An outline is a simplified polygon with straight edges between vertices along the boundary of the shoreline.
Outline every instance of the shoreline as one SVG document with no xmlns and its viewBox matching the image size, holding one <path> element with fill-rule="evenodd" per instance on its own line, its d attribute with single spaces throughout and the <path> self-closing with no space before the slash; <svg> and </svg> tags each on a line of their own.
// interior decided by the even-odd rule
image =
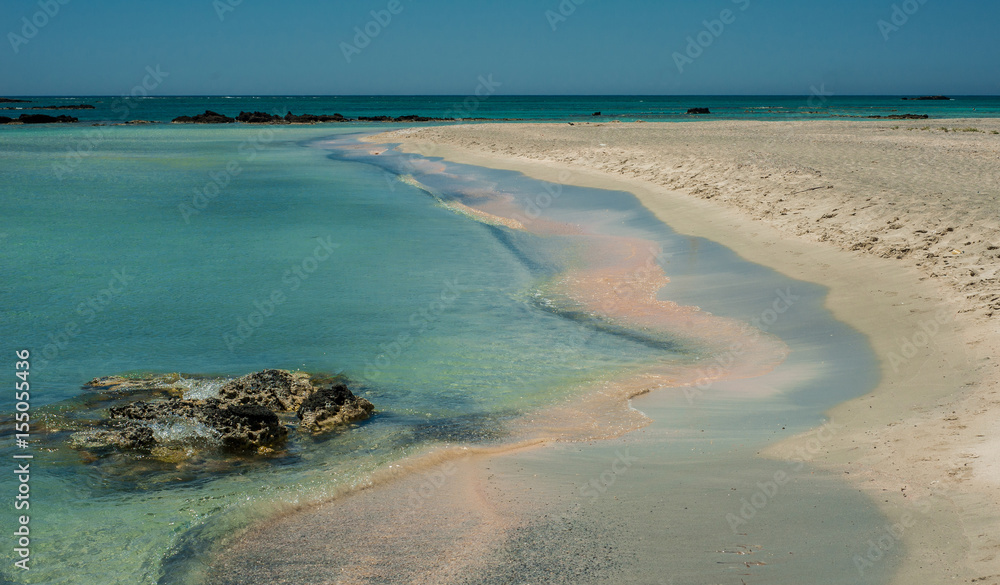
<svg viewBox="0 0 1000 585">
<path fill-rule="evenodd" d="M 813 458 L 813 464 L 846 475 L 876 503 L 888 519 L 898 519 L 905 529 L 897 532 L 907 556 L 893 582 L 906 583 L 928 578 L 987 577 L 1000 573 L 1000 541 L 995 529 L 1000 510 L 994 490 L 1000 481 L 996 439 L 991 439 L 988 406 L 996 404 L 997 364 L 998 335 L 990 326 L 991 309 L 976 298 L 927 275 L 928 265 L 877 244 L 852 250 L 833 237 L 807 237 L 767 218 L 753 202 L 699 198 L 698 184 L 687 194 L 649 180 L 647 160 L 626 168 L 629 156 L 643 149 L 618 144 L 601 154 L 567 161 L 540 147 L 538 136 L 552 131 L 547 141 L 570 151 L 582 141 L 588 146 L 613 140 L 613 130 L 582 137 L 570 133 L 615 125 L 580 126 L 568 131 L 564 125 L 524 124 L 494 132 L 494 125 L 395 131 L 373 137 L 371 141 L 402 142 L 401 150 L 473 165 L 521 172 L 530 177 L 570 185 L 629 191 L 666 224 L 680 233 L 707 238 L 733 249 L 743 258 L 793 277 L 829 287 L 827 306 L 838 318 L 867 336 L 881 364 L 882 378 L 874 392 L 831 409 L 829 417 L 844 428 Z M 800 179 L 825 177 L 826 169 L 803 170 L 775 156 L 775 171 L 785 165 L 792 187 L 807 186 Z M 762 455 L 786 459 L 803 435 L 770 447 Z M 738 180 L 717 187 L 723 193 L 739 192 L 747 186 Z M 835 122 L 862 127 L 858 131 L 889 124 L 868 122 Z M 838 202 L 860 196 L 850 184 Z M 981 126 L 998 126 L 995 120 L 972 120 Z M 916 505 L 927 512 L 909 520 Z M 861 253 L 872 249 L 886 258 Z M 864 564 L 865 546 L 857 550 Z M 886 210 L 875 204 L 875 215 Z M 768 157 L 766 144 L 759 156 Z M 973 217 L 980 210 L 966 209 Z M 625 162 L 615 158 L 625 152 Z"/>
</svg>

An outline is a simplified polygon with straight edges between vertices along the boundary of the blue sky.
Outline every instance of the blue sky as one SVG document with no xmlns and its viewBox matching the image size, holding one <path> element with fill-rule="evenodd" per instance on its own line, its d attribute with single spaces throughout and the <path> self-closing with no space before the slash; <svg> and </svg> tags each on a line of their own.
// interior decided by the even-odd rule
<svg viewBox="0 0 1000 585">
<path fill-rule="evenodd" d="M 493 76 L 503 94 L 810 94 L 814 86 L 836 94 L 1000 94 L 1000 3 L 995 0 L 833 0 L 822 2 L 795 0 L 507 0 L 490 2 L 471 0 L 282 0 L 3 0 L 0 95 L 118 95 L 143 82 L 149 66 L 166 74 L 153 95 L 356 94 L 468 94 L 476 89 L 479 76 Z M 354 28 L 378 33 L 366 43 Z"/>
</svg>

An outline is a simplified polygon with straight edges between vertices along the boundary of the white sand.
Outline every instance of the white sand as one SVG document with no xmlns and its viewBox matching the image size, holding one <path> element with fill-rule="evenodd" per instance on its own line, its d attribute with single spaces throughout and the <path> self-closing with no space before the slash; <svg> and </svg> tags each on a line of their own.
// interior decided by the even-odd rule
<svg viewBox="0 0 1000 585">
<path fill-rule="evenodd" d="M 882 380 L 871 394 L 837 407 L 828 414 L 841 428 L 815 461 L 849 478 L 879 503 L 892 522 L 903 522 L 907 559 L 895 581 L 902 584 L 955 580 L 1000 583 L 1000 400 L 1000 280 L 1000 134 L 1000 120 L 908 121 L 707 122 L 654 124 L 493 124 L 400 130 L 374 137 L 373 141 L 403 142 L 403 150 L 488 167 L 516 170 L 536 178 L 577 185 L 630 191 L 674 230 L 720 242 L 751 261 L 770 266 L 790 276 L 830 287 L 828 307 L 842 320 L 867 335 L 882 365 Z M 789 458 L 802 437 L 775 446 L 765 455 Z M 943 132 L 941 128 L 977 128 L 980 132 Z"/>
</svg>

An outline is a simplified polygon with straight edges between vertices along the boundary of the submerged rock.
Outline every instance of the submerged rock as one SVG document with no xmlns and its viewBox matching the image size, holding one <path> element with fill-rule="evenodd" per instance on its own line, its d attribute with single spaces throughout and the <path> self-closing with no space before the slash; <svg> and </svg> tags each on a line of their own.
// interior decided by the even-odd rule
<svg viewBox="0 0 1000 585">
<path fill-rule="evenodd" d="M 710 109 L 708 108 L 698 107 L 700 108 L 690 108 L 687 112 L 687 114 L 711 114 Z"/>
</svg>

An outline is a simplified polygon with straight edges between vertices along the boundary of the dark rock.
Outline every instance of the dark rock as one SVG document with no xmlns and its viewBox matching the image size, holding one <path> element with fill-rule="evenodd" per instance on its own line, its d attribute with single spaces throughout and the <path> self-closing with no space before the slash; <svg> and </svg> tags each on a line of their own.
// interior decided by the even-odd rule
<svg viewBox="0 0 1000 585">
<path fill-rule="evenodd" d="M 298 410 L 297 415 L 302 422 L 301 428 L 313 432 L 321 432 L 329 430 L 334 427 L 367 418 L 374 410 L 374 406 L 368 400 L 355 396 L 346 385 L 341 383 L 318 389 L 304 401 Z"/>
<path fill-rule="evenodd" d="M 17 119 L 21 122 L 25 124 L 63 123 L 74 123 L 78 122 L 78 118 L 65 115 L 61 115 L 56 117 L 42 114 L 23 114 Z"/>
<path fill-rule="evenodd" d="M 30 109 L 37 110 L 72 110 L 95 109 L 95 106 L 87 104 L 78 104 L 80 105 L 46 106 L 35 106 Z"/>
<path fill-rule="evenodd" d="M 332 115 L 320 115 L 304 114 L 297 116 L 288 111 L 284 119 L 287 123 L 309 124 L 331 122 L 345 122 L 349 120 L 340 114 L 336 113 Z"/>
<path fill-rule="evenodd" d="M 276 414 L 266 407 L 255 405 L 231 405 L 225 408 L 218 408 L 213 405 L 204 407 L 204 422 L 219 432 L 222 443 L 228 449 L 238 451 L 256 451 L 278 445 L 287 438 L 288 432 Z"/>
<path fill-rule="evenodd" d="M 242 110 L 236 118 L 237 121 L 242 123 L 261 124 L 269 124 L 280 123 L 284 121 L 281 116 L 269 114 L 257 111 L 251 112 L 244 112 Z"/>
<path fill-rule="evenodd" d="M 154 447 L 156 443 L 152 429 L 148 426 L 130 421 L 122 421 L 114 424 L 110 429 L 93 429 L 72 434 L 71 442 L 75 447 L 83 449 L 94 449 L 111 447 L 122 450 L 138 450 L 147 451 Z"/>
<path fill-rule="evenodd" d="M 0 116 L 0 124 L 8 124 L 12 122 L 13 120 L 12 118 L 4 116 Z"/>
<path fill-rule="evenodd" d="M 709 108 L 702 108 L 698 107 L 700 108 L 690 108 L 687 112 L 687 114 L 709 114 L 711 113 Z"/>
<path fill-rule="evenodd" d="M 278 411 L 294 412 L 314 390 L 306 374 L 295 374 L 282 370 L 271 369 L 250 374 L 227 383 L 220 389 L 219 400 L 225 404 L 259 405 Z"/>
<path fill-rule="evenodd" d="M 603 114 L 600 112 L 595 112 L 591 115 L 594 116 L 600 116 Z"/>
<path fill-rule="evenodd" d="M 908 98 L 904 97 L 902 100 L 922 101 L 947 101 L 953 99 L 948 97 L 940 95 L 935 96 L 924 96 L 912 98 Z"/>
<path fill-rule="evenodd" d="M 171 121 L 174 123 L 185 123 L 208 124 L 233 123 L 236 121 L 235 119 L 212 111 L 206 110 L 204 114 L 197 115 L 193 117 L 187 116 L 181 116 Z"/>
<path fill-rule="evenodd" d="M 871 115 L 866 118 L 873 119 L 894 119 L 898 120 L 915 119 L 928 119 L 930 115 L 922 114 L 924 115 L 910 114 L 896 114 L 892 115 L 888 115 L 884 116 L 880 115 Z"/>
<path fill-rule="evenodd" d="M 288 437 L 291 413 L 295 413 L 302 422 L 300 428 L 306 432 L 322 432 L 369 416 L 375 408 L 370 402 L 353 394 L 338 376 L 319 376 L 315 383 L 330 384 L 320 389 L 314 387 L 307 374 L 273 369 L 250 374 L 227 382 L 220 387 L 218 396 L 202 400 L 177 397 L 191 382 L 177 374 L 149 376 L 143 378 L 114 376 L 93 379 L 86 385 L 96 391 L 86 395 L 93 404 L 91 412 L 100 412 L 100 417 L 79 418 L 79 414 L 61 418 L 49 427 L 56 432 L 75 430 L 71 438 L 72 444 L 98 458 L 119 452 L 139 451 L 161 462 L 178 463 L 188 460 L 196 453 L 224 451 L 246 453 L 267 453 L 283 444 Z"/>
<path fill-rule="evenodd" d="M 24 100 L 8 98 L 0 98 L 0 103 L 30 103 L 30 100 Z"/>
<path fill-rule="evenodd" d="M 455 118 L 443 118 L 429 117 L 414 115 L 406 115 L 395 118 L 384 116 L 359 116 L 357 121 L 368 122 L 395 122 L 404 123 L 423 122 L 446 121 L 455 121 Z"/>
</svg>

